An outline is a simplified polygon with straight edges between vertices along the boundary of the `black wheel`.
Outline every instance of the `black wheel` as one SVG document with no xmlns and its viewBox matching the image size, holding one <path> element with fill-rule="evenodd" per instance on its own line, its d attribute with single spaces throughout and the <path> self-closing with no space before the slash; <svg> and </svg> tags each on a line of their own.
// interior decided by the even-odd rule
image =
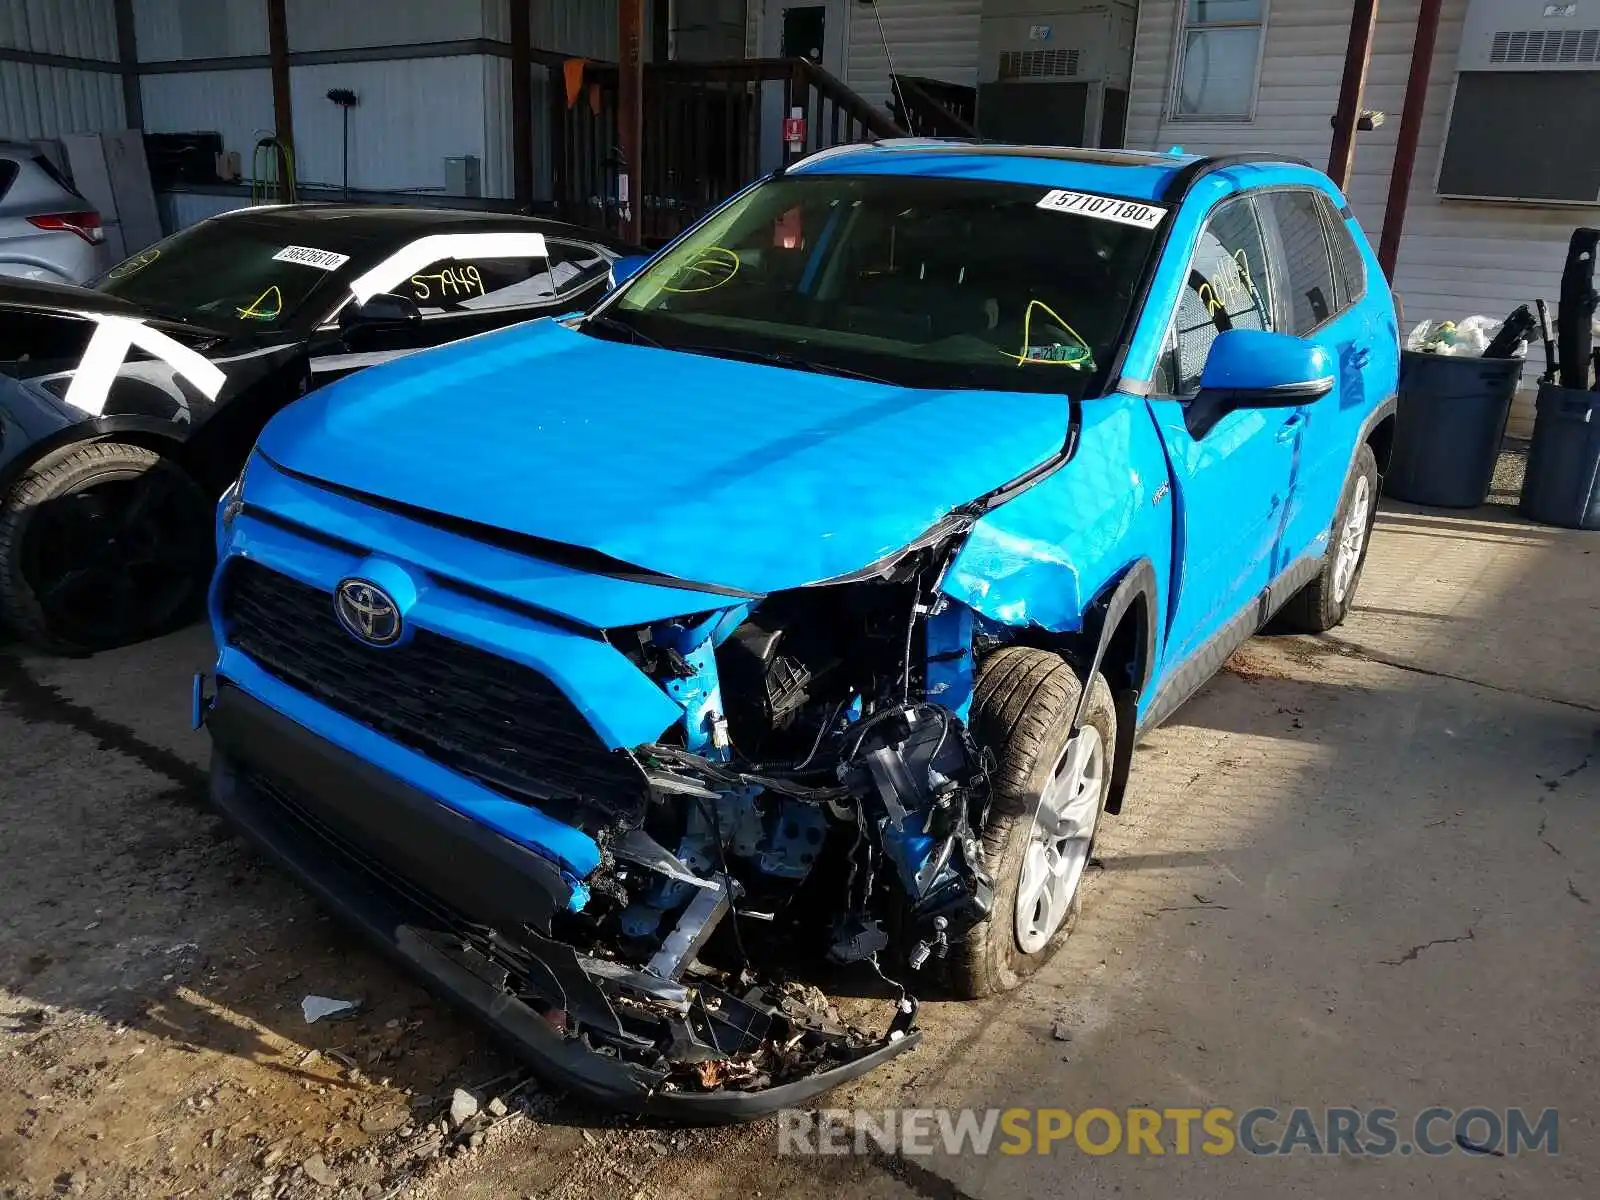
<svg viewBox="0 0 1600 1200">
<path fill-rule="evenodd" d="M 1351 610 L 1365 560 L 1378 492 L 1378 473 L 1376 459 L 1370 445 L 1359 446 L 1353 468 L 1330 531 L 1329 542 L 1320 574 L 1286 602 L 1280 614 L 1280 623 L 1287 629 L 1315 634 L 1328 631 L 1342 623 Z"/>
<path fill-rule="evenodd" d="M 15 485 L 0 507 L 0 613 L 18 636 L 37 647 L 66 652 L 92 651 L 122 645 L 167 632 L 192 618 L 201 607 L 212 561 L 210 505 L 201 489 L 181 467 L 149 449 L 115 442 L 78 445 L 37 465 Z"/>
<path fill-rule="evenodd" d="M 1072 667 L 1058 655 L 1029 647 L 1007 647 L 993 653 L 982 665 L 973 703 L 973 731 L 997 758 L 990 812 L 983 835 L 986 860 L 996 885 L 992 913 L 950 952 L 951 986 L 960 995 L 973 998 L 1011 989 L 1044 964 L 1070 933 L 1079 911 L 1079 892 L 1110 785 L 1117 730 L 1116 715 L 1110 688 L 1098 674 L 1092 681 L 1084 725 L 1077 739 L 1069 739 L 1070 722 L 1082 689 Z"/>
</svg>

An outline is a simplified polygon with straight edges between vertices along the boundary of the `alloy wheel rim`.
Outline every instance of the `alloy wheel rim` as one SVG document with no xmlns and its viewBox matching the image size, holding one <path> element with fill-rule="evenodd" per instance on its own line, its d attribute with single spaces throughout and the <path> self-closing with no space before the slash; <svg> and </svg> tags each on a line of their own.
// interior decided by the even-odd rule
<svg viewBox="0 0 1600 1200">
<path fill-rule="evenodd" d="M 1362 556 L 1370 513 L 1370 486 L 1366 476 L 1359 476 L 1348 515 L 1340 530 L 1334 573 L 1334 598 L 1337 603 L 1343 602 L 1349 590 Z"/>
<path fill-rule="evenodd" d="M 1042 950 L 1066 920 L 1086 869 L 1099 816 L 1106 766 L 1104 742 L 1095 726 L 1085 725 L 1066 747 L 1040 797 L 1027 844 L 1017 894 L 1015 933 L 1019 948 L 1027 955 Z"/>
<path fill-rule="evenodd" d="M 42 505 L 23 536 L 22 574 L 49 628 L 57 635 L 88 644 L 113 642 L 168 623 L 188 599 L 196 572 L 203 569 L 208 549 L 204 522 L 195 522 L 186 497 L 169 479 L 148 475 L 133 479 L 105 479 Z"/>
</svg>

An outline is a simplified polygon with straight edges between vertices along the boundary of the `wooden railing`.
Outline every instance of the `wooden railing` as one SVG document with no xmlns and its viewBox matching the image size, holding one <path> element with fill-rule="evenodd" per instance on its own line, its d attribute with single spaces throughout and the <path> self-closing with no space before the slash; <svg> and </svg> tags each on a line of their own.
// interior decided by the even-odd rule
<svg viewBox="0 0 1600 1200">
<path fill-rule="evenodd" d="M 976 138 L 976 88 L 925 77 L 898 74 L 892 77 L 890 109 L 899 125 L 918 137 Z"/>
<path fill-rule="evenodd" d="M 805 59 L 755 59 L 728 62 L 647 64 L 644 69 L 642 161 L 637 172 L 637 195 L 644 241 L 655 244 L 673 236 L 709 208 L 761 174 L 764 101 L 768 120 L 776 122 L 798 108 L 805 116 L 805 138 L 798 148 L 781 147 L 784 159 L 834 145 L 903 136 L 906 130 L 828 73 Z M 577 102 L 566 108 L 564 87 L 553 89 L 560 112 L 553 112 L 552 181 L 559 210 L 569 221 L 612 231 L 619 229 L 618 177 L 617 68 L 613 64 L 587 63 Z"/>
</svg>

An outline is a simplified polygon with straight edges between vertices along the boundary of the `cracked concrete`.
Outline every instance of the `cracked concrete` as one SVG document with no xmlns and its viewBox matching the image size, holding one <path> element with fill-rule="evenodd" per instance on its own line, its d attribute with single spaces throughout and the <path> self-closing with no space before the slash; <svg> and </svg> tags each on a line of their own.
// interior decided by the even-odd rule
<svg viewBox="0 0 1600 1200">
<path fill-rule="evenodd" d="M 1018 993 L 987 1003 L 926 1003 L 922 1047 L 825 1102 L 831 1106 L 1207 1107 L 1390 1106 L 1409 1119 L 1430 1105 L 1559 1108 L 1561 1155 L 1501 1157 L 1466 1139 L 1446 1158 L 1274 1156 L 1087 1155 L 1067 1146 L 1049 1155 L 778 1157 L 775 1126 L 665 1131 L 607 1119 L 553 1096 L 474 1155 L 422 1163 L 390 1183 L 396 1200 L 638 1200 L 862 1197 L 866 1200 L 1011 1200 L 1039 1196 L 1272 1200 L 1285 1196 L 1590 1197 L 1600 1189 L 1600 947 L 1592 901 L 1600 885 L 1600 538 L 1522 524 L 1491 509 L 1455 517 L 1391 507 L 1380 515 L 1357 611 L 1335 639 L 1264 636 L 1139 749 L 1125 814 L 1107 823 L 1078 929 L 1058 957 Z M 472 1024 L 437 1006 L 318 913 L 303 893 L 221 834 L 200 806 L 206 743 L 187 729 L 188 672 L 207 656 L 202 629 L 89 661 L 0 660 L 0 818 L 10 854 L 0 897 L 0 1195 L 49 1196 L 82 1172 L 89 1197 L 251 1196 L 273 1151 L 294 1163 L 314 1152 L 355 1180 L 366 1105 L 407 1099 L 421 1122 L 453 1088 L 517 1070 Z M 359 1087 L 303 1064 L 307 1050 L 359 1046 L 382 1062 Z M 304 1027 L 297 1002 L 310 991 L 367 998 L 371 1007 L 353 1021 Z M 276 1183 L 298 1200 L 314 1186 L 287 1173 Z M 186 1101 L 215 1094 L 217 1117 L 196 1114 Z"/>
</svg>

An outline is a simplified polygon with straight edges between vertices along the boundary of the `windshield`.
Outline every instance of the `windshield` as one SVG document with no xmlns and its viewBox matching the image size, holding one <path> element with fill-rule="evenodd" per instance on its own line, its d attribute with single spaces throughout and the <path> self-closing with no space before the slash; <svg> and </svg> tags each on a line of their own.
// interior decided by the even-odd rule
<svg viewBox="0 0 1600 1200">
<path fill-rule="evenodd" d="M 135 254 L 113 268 L 96 283 L 97 288 L 158 314 L 216 328 L 271 331 L 285 327 L 317 296 L 327 297 L 329 305 L 340 278 L 349 273 L 347 256 L 326 246 L 299 246 L 286 243 L 282 232 L 236 220 L 205 221 Z"/>
<path fill-rule="evenodd" d="M 638 275 L 588 332 L 611 337 L 624 324 L 641 342 L 738 358 L 773 358 L 784 366 L 871 376 L 900 386 L 1058 392 L 1080 397 L 1113 353 L 1147 256 L 1162 212 L 1156 206 L 1095 199 L 1035 186 L 940 178 L 845 175 L 796 176 L 771 180 L 730 203 Z M 1136 210 L 1141 225 L 1070 209 Z"/>
</svg>

